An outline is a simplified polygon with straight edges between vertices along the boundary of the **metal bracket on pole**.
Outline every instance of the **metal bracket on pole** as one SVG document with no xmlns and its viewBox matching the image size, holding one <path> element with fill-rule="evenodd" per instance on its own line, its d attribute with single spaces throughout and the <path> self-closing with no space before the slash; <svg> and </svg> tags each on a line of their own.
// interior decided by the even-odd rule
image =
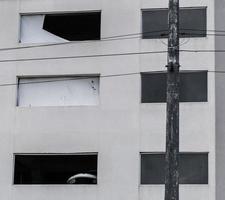
<svg viewBox="0 0 225 200">
<path fill-rule="evenodd" d="M 180 66 L 178 63 L 174 64 L 175 63 L 169 63 L 165 66 L 168 70 L 169 71 L 175 71 L 179 70 Z"/>
</svg>

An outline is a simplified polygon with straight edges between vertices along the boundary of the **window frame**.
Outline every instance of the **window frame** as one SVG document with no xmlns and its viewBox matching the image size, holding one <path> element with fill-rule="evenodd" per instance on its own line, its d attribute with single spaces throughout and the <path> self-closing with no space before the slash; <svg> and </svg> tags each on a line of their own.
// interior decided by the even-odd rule
<svg viewBox="0 0 225 200">
<path fill-rule="evenodd" d="M 196 38 L 200 39 L 203 38 L 207 38 L 208 22 L 207 14 L 208 12 L 208 7 L 206 6 L 197 6 L 193 7 L 180 7 L 180 10 L 191 10 L 204 9 L 205 11 L 205 25 L 206 30 L 204 30 L 204 32 L 203 36 L 180 36 L 180 38 L 189 38 L 193 39 Z M 143 13 L 145 12 L 152 11 L 168 10 L 168 8 L 164 8 L 160 7 L 162 8 L 145 8 L 141 9 L 141 39 L 146 40 L 163 39 L 167 39 L 168 37 L 169 36 L 164 36 L 144 37 L 143 29 L 144 27 Z"/>
<path fill-rule="evenodd" d="M 99 153 L 97 152 L 81 152 L 77 153 L 13 153 L 13 162 L 12 179 L 12 185 L 15 186 L 31 186 L 29 187 L 38 186 L 74 186 L 85 186 L 83 187 L 90 186 L 88 187 L 92 186 L 93 187 L 98 185 L 99 183 L 98 179 L 99 173 Z M 96 164 L 97 176 L 96 183 L 94 184 L 60 184 L 62 183 L 58 184 L 19 184 L 15 183 L 15 171 L 16 155 L 27 156 L 25 155 L 32 156 L 36 156 L 34 155 L 41 156 L 46 156 L 50 155 L 55 156 L 53 155 L 60 156 L 64 156 L 62 155 L 69 156 L 78 156 L 82 155 L 87 156 L 95 155 L 97 157 L 96 160 Z"/>
<path fill-rule="evenodd" d="M 42 107 L 46 108 L 51 107 L 78 107 L 83 106 L 87 107 L 92 106 L 99 106 L 101 103 L 101 97 L 100 99 L 101 91 L 101 74 L 99 73 L 95 74 L 69 74 L 63 75 L 57 74 L 59 75 L 27 75 L 21 76 L 23 75 L 18 75 L 16 78 L 16 94 L 15 107 L 20 108 L 35 108 Z M 61 106 L 63 105 L 40 106 L 42 105 L 36 106 L 20 106 L 19 103 L 19 92 L 20 80 L 23 79 L 43 78 L 62 78 L 70 78 L 72 77 L 76 78 L 77 77 L 96 78 L 98 78 L 99 88 L 98 87 L 99 95 L 99 101 L 97 105 L 67 105 Z"/>
<path fill-rule="evenodd" d="M 142 183 L 142 177 L 141 173 L 142 173 L 141 169 L 142 165 L 142 157 L 140 156 L 148 154 L 155 155 L 165 155 L 166 152 L 140 152 L 139 155 L 139 185 L 142 186 L 163 186 L 166 184 L 164 183 L 153 183 L 155 184 L 147 183 Z M 179 183 L 179 185 L 194 185 L 207 186 L 211 183 L 209 183 L 210 169 L 209 155 L 210 153 L 205 151 L 201 152 L 194 151 L 190 152 L 179 152 L 179 154 L 189 154 L 193 155 L 198 154 L 203 155 L 207 155 L 207 183 Z"/>
<path fill-rule="evenodd" d="M 208 103 L 209 99 L 209 83 L 208 70 L 180 70 L 179 72 L 180 74 L 191 73 L 206 73 L 206 100 L 204 101 L 179 101 L 179 103 Z M 143 104 L 164 104 L 166 103 L 166 99 L 165 101 L 160 101 L 146 102 L 146 99 L 144 102 L 143 98 L 142 93 L 143 95 L 143 82 L 142 77 L 143 75 L 154 74 L 167 74 L 167 71 L 150 71 L 146 72 L 141 72 L 140 75 L 141 80 L 140 81 L 140 103 Z"/>
<path fill-rule="evenodd" d="M 38 42 L 30 43 L 32 42 L 26 43 L 21 42 L 22 20 L 22 16 L 27 16 L 44 15 L 54 15 L 71 14 L 75 14 L 92 13 L 100 13 L 100 39 L 96 40 L 84 40 L 87 41 L 92 42 L 101 41 L 102 39 L 102 9 L 97 9 L 95 10 L 82 10 L 64 11 L 40 12 L 21 12 L 19 13 L 18 34 L 18 38 L 17 40 L 19 45 L 24 47 L 29 46 L 32 44 L 35 46 L 37 45 L 41 45 L 45 46 L 46 45 L 55 44 L 59 43 L 60 45 L 60 42 Z M 83 41 L 68 41 L 65 43 L 72 43 L 76 42 L 79 43 Z"/>
</svg>

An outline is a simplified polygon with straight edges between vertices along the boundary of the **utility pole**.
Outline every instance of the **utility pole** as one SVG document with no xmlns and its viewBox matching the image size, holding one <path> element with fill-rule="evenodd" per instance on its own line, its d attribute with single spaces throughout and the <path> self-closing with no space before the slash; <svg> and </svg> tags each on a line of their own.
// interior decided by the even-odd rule
<svg viewBox="0 0 225 200">
<path fill-rule="evenodd" d="M 166 134 L 166 152 L 165 161 L 166 165 L 165 170 L 165 200 L 179 200 L 179 174 L 178 170 L 179 152 L 179 83 L 180 79 L 179 74 L 179 0 L 169 0 L 168 23 L 169 21 L 168 50 L 168 56 L 167 75 L 167 111 Z"/>
</svg>

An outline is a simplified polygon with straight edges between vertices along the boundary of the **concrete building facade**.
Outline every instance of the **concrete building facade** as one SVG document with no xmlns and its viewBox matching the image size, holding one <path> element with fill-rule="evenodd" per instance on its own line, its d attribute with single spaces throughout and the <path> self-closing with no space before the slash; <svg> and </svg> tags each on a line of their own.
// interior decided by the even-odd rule
<svg viewBox="0 0 225 200">
<path fill-rule="evenodd" d="M 136 34 L 142 31 L 142 12 L 146 10 L 168 8 L 168 2 L 160 0 L 122 0 L 118 1 L 104 0 L 28 0 L 1 0 L 0 5 L 0 23 L 1 27 L 0 36 L 0 69 L 0 119 L 1 123 L 0 132 L 1 136 L 0 155 L 0 199 L 15 200 L 59 200 L 63 199 L 102 200 L 145 200 L 150 199 L 155 200 L 164 199 L 164 184 L 141 184 L 141 153 L 160 153 L 165 152 L 166 126 L 166 104 L 162 102 L 154 103 L 142 103 L 141 82 L 141 73 L 166 70 L 165 66 L 167 62 L 167 39 L 144 39 Z M 180 184 L 180 200 L 223 200 L 224 182 L 224 171 L 225 159 L 223 143 L 224 137 L 223 86 L 225 75 L 221 74 L 215 76 L 217 70 L 223 71 L 223 54 L 181 51 L 180 60 L 182 70 L 202 70 L 207 71 L 207 102 L 180 102 L 180 151 L 187 153 L 208 153 L 208 184 Z M 14 184 L 14 173 L 15 155 L 24 154 L 51 154 L 89 154 L 94 153 L 98 155 L 97 184 L 87 185 L 43 184 Z M 21 43 L 21 20 L 23 15 L 37 15 L 88 12 L 101 12 L 101 40 L 72 42 L 55 45 L 51 43 Z M 99 76 L 98 100 L 92 105 L 77 105 L 19 106 L 18 99 L 20 95 L 18 88 L 18 78 L 41 77 L 66 77 L 85 76 Z M 221 19 L 225 14 L 225 6 L 222 0 L 188 1 L 180 0 L 180 6 L 186 8 L 206 8 L 206 30 L 225 29 Z M 223 38 L 208 34 L 204 37 L 187 37 L 180 40 L 182 50 L 189 50 L 224 49 Z M 162 53 L 152 53 L 127 55 L 93 56 L 88 55 L 102 55 L 147 52 L 157 52 L 166 51 Z M 114 37 L 127 34 L 136 35 L 119 39 Z M 50 87 L 49 95 L 54 92 Z"/>
</svg>

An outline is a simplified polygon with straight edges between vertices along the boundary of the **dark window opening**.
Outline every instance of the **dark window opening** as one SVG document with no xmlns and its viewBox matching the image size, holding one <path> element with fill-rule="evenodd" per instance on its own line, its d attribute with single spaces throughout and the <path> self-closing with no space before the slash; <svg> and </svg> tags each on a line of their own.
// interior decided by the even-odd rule
<svg viewBox="0 0 225 200">
<path fill-rule="evenodd" d="M 208 184 L 208 154 L 206 153 L 180 153 L 179 162 L 179 183 L 182 184 Z M 142 154 L 141 157 L 141 184 L 164 184 L 165 182 L 165 154 L 161 153 L 162 154 Z"/>
<path fill-rule="evenodd" d="M 206 20 L 206 8 L 181 8 L 180 11 L 180 37 L 206 37 L 206 31 L 207 27 Z M 168 9 L 155 9 L 153 10 L 143 10 L 142 13 L 142 25 L 143 39 L 160 38 L 164 38 L 168 37 Z"/>
<path fill-rule="evenodd" d="M 43 29 L 55 35 L 70 41 L 94 40 L 100 40 L 101 18 L 101 13 L 99 12 L 92 12 L 88 13 L 84 12 L 86 13 L 82 13 L 60 14 L 49 14 L 45 15 L 44 23 L 43 25 Z"/>
<path fill-rule="evenodd" d="M 183 72 L 181 70 L 180 77 L 180 102 L 207 102 L 207 71 Z M 142 103 L 153 103 L 166 102 L 166 89 L 167 75 L 164 71 L 159 73 L 142 73 L 141 78 L 142 76 Z"/>
<path fill-rule="evenodd" d="M 91 154 L 89 155 L 15 155 L 14 184 L 97 184 L 97 155 Z"/>
</svg>

